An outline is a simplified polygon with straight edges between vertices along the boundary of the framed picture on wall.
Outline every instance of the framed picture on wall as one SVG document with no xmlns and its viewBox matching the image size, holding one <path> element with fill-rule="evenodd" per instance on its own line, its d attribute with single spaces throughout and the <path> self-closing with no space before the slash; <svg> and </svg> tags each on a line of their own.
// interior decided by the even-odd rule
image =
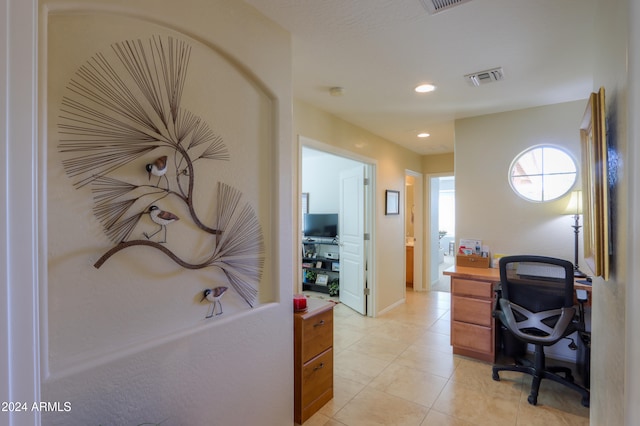
<svg viewBox="0 0 640 426">
<path fill-rule="evenodd" d="M 609 223 L 608 216 L 607 157 L 604 88 L 600 88 L 599 93 L 591 93 L 580 130 L 582 154 L 583 213 L 584 229 L 584 256 L 587 264 L 594 276 L 598 276 L 607 280 L 609 275 Z"/>
<path fill-rule="evenodd" d="M 386 190 L 385 203 L 385 215 L 399 215 L 399 191 L 391 190 Z"/>
</svg>

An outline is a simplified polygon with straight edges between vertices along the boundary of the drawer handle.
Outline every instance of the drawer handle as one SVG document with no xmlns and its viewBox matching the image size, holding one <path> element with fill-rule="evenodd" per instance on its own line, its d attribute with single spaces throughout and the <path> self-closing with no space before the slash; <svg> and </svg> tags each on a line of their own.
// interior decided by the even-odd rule
<svg viewBox="0 0 640 426">
<path fill-rule="evenodd" d="M 319 365 L 314 368 L 314 372 L 315 371 L 322 369 L 324 367 L 324 363 L 320 363 Z"/>
<path fill-rule="evenodd" d="M 318 323 L 314 324 L 314 328 L 315 327 L 323 326 L 325 323 L 325 321 L 324 320 L 320 320 Z"/>
</svg>

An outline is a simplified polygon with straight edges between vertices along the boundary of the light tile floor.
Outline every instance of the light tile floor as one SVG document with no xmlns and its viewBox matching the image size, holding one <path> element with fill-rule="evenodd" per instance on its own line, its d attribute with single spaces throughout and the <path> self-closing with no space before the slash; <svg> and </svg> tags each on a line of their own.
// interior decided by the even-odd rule
<svg viewBox="0 0 640 426">
<path fill-rule="evenodd" d="M 452 354 L 449 342 L 450 310 L 450 294 L 441 292 L 415 292 L 408 290 L 406 303 L 377 318 L 363 317 L 341 303 L 336 306 L 334 313 L 334 398 L 306 422 L 304 426 L 346 426 L 405 425 L 409 426 L 538 425 L 589 425 L 589 409 L 581 406 L 578 394 L 551 381 L 543 380 L 537 406 L 531 406 L 527 401 L 531 379 L 519 373 L 501 373 L 501 382 L 492 381 L 491 364 Z"/>
<path fill-rule="evenodd" d="M 438 265 L 438 274 L 439 278 L 436 282 L 431 285 L 431 291 L 450 292 L 450 276 L 443 275 L 443 271 L 448 268 L 452 266 L 455 262 L 455 256 L 444 255 L 444 261 Z"/>
</svg>

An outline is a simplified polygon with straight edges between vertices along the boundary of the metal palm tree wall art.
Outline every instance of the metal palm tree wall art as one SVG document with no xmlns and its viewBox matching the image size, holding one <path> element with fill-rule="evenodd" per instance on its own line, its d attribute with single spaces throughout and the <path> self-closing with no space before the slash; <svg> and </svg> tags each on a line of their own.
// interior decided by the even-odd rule
<svg viewBox="0 0 640 426">
<path fill-rule="evenodd" d="M 242 201 L 242 192 L 220 181 L 212 187 L 211 195 L 215 202 L 215 214 L 198 212 L 193 204 L 198 170 L 213 161 L 230 161 L 230 154 L 221 136 L 217 135 L 201 117 L 181 106 L 184 89 L 187 83 L 191 49 L 187 43 L 171 37 L 154 36 L 147 40 L 134 40 L 115 43 L 110 54 L 97 53 L 78 69 L 68 85 L 62 104 L 58 127 L 60 138 L 58 147 L 63 156 L 62 165 L 76 188 L 89 186 L 93 195 L 93 213 L 114 245 L 94 263 L 98 269 L 116 253 L 134 246 L 143 246 L 159 251 L 184 268 L 193 269 L 216 267 L 223 271 L 230 284 L 252 308 L 256 302 L 257 290 L 264 267 L 264 237 L 256 213 L 248 203 Z M 169 242 L 181 237 L 171 233 L 172 224 L 179 220 L 192 222 L 199 231 L 211 237 L 210 253 L 194 262 L 183 259 L 170 249 Z M 182 205 L 188 216 L 165 210 L 169 203 Z M 148 232 L 140 232 L 143 217 L 149 217 L 155 227 Z M 132 165 L 139 164 L 139 176 L 131 176 Z"/>
</svg>

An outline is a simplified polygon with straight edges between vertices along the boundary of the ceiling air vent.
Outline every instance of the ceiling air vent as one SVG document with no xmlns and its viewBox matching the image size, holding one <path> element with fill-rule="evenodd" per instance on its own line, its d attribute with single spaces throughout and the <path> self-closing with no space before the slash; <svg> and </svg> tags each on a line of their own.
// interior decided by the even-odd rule
<svg viewBox="0 0 640 426">
<path fill-rule="evenodd" d="M 478 86 L 485 84 L 503 80 L 504 78 L 504 73 L 502 67 L 492 69 L 465 75 L 464 78 L 472 85 L 477 87 Z"/>
<path fill-rule="evenodd" d="M 428 13 L 432 15 L 443 11 L 452 7 L 460 5 L 467 2 L 472 0 L 419 0 L 422 4 L 428 12 Z"/>
</svg>

